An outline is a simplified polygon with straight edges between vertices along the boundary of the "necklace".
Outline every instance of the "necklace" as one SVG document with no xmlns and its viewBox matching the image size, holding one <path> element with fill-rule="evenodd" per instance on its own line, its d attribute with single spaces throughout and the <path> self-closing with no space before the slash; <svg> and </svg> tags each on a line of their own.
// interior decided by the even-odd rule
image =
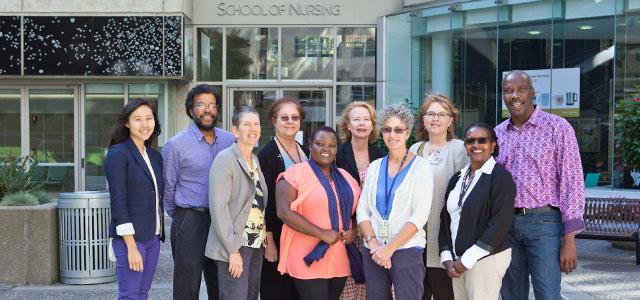
<svg viewBox="0 0 640 300">
<path fill-rule="evenodd" d="M 282 147 L 289 158 L 290 159 L 295 163 L 298 163 L 302 161 L 301 157 L 296 145 L 296 150 L 297 158 L 298 160 L 296 161 L 286 148 L 281 142 L 277 136 L 275 136 L 275 138 L 278 144 Z"/>
</svg>

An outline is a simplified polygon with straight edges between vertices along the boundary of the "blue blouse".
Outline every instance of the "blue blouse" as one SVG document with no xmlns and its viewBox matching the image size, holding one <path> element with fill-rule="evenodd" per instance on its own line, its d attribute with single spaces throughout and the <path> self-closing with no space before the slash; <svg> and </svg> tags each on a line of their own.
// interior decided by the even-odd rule
<svg viewBox="0 0 640 300">
<path fill-rule="evenodd" d="M 376 209 L 386 221 L 390 215 L 396 190 L 401 184 L 406 176 L 411 165 L 414 161 L 415 157 L 410 160 L 406 167 L 394 176 L 388 176 L 387 164 L 388 156 L 385 156 L 382 160 L 377 183 L 376 194 Z M 390 194 L 389 198 L 387 203 L 386 194 Z M 394 184 L 394 178 L 397 177 Z M 385 186 L 385 177 L 387 181 Z"/>
</svg>

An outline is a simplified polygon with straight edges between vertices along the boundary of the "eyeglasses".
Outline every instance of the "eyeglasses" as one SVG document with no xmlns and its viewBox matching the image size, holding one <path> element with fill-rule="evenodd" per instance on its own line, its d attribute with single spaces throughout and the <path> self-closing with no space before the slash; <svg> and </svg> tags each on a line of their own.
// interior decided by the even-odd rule
<svg viewBox="0 0 640 300">
<path fill-rule="evenodd" d="M 301 119 L 299 115 L 294 115 L 290 116 L 284 115 L 282 115 L 278 118 L 283 122 L 287 122 L 291 119 L 294 122 L 300 121 L 300 119 Z"/>
<path fill-rule="evenodd" d="M 384 134 L 388 134 L 392 132 L 392 131 L 396 133 L 396 134 L 400 134 L 404 133 L 407 129 L 408 128 L 404 128 L 394 127 L 396 128 L 388 127 L 382 127 L 381 132 Z"/>
<path fill-rule="evenodd" d="M 217 104 L 215 103 L 209 103 L 208 105 L 204 103 L 196 103 L 194 106 L 195 109 L 200 110 L 204 110 L 206 106 L 207 107 L 211 110 L 217 109 Z"/>
<path fill-rule="evenodd" d="M 473 145 L 477 142 L 478 144 L 483 145 L 487 144 L 493 140 L 487 137 L 481 137 L 479 138 L 466 138 L 464 139 L 464 143 L 467 145 Z"/>
<path fill-rule="evenodd" d="M 441 113 L 427 112 L 425 115 L 425 117 L 429 119 L 434 119 L 437 115 L 438 119 L 442 119 L 446 117 L 450 117 L 450 115 L 449 113 L 439 112 Z"/>
</svg>

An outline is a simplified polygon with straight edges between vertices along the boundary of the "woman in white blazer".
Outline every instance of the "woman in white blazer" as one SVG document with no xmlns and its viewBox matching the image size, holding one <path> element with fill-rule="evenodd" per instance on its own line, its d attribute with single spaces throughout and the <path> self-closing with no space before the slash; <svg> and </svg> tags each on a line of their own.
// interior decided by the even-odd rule
<svg viewBox="0 0 640 300">
<path fill-rule="evenodd" d="M 379 114 L 379 122 L 382 126 L 383 139 L 389 151 L 389 155 L 372 162 L 366 176 L 357 211 L 357 221 L 367 249 L 363 254 L 367 299 L 391 299 L 391 286 L 393 285 L 396 299 L 421 299 L 424 288 L 423 282 L 426 270 L 422 259 L 426 241 L 426 235 L 423 227 L 427 221 L 431 203 L 433 186 L 432 171 L 428 161 L 408 151 L 406 143 L 413 126 L 413 116 L 409 109 L 401 105 L 391 105 L 384 108 Z"/>
</svg>

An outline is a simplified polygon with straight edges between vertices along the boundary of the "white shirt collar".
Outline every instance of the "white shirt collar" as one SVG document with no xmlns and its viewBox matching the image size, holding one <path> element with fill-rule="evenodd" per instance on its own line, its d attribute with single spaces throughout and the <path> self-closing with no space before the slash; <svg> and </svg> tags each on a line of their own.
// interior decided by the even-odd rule
<svg viewBox="0 0 640 300">
<path fill-rule="evenodd" d="M 492 172 L 496 164 L 496 162 L 493 156 L 491 156 L 483 165 L 479 170 L 481 172 L 490 175 Z M 470 167 L 470 163 L 461 170 L 461 174 L 466 174 L 466 173 Z"/>
</svg>

